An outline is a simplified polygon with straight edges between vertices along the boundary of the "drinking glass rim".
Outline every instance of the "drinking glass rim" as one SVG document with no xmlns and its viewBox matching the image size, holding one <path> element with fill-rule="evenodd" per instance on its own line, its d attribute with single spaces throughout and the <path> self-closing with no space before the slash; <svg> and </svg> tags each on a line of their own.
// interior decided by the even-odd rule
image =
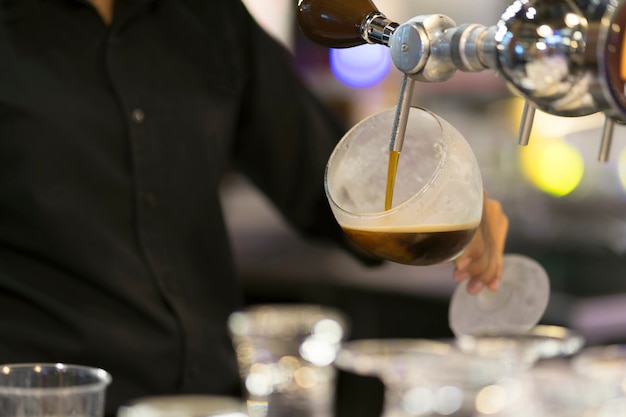
<svg viewBox="0 0 626 417">
<path fill-rule="evenodd" d="M 52 396 L 64 393 L 80 394 L 100 391 L 112 382 L 112 378 L 111 374 L 102 368 L 58 362 L 44 362 L 40 363 L 34 362 L 26 362 L 24 363 L 10 363 L 0 364 L 0 375 L 6 375 L 10 373 L 10 370 L 17 369 L 21 370 L 34 368 L 62 370 L 80 370 L 92 375 L 94 378 L 94 382 L 71 386 L 47 387 L 4 386 L 0 384 L 0 396 L 9 394 L 18 395 L 23 395 Z"/>
<path fill-rule="evenodd" d="M 288 316 L 293 319 L 295 314 L 302 314 L 302 320 L 296 319 L 300 327 L 297 329 L 292 329 L 291 333 L 315 324 L 321 320 L 329 319 L 338 323 L 341 327 L 343 332 L 347 334 L 350 323 L 348 316 L 341 310 L 335 307 L 322 304 L 310 303 L 267 303 L 250 305 L 231 313 L 228 319 L 228 329 L 231 337 L 238 337 L 242 336 L 246 337 L 267 335 L 267 333 L 257 328 L 248 330 L 244 332 L 237 328 L 236 323 L 238 318 L 242 317 L 254 320 L 258 317 L 259 313 L 264 314 L 272 310 L 279 314 Z M 274 333 L 275 335 L 286 334 L 281 330 Z"/>
<path fill-rule="evenodd" d="M 371 119 L 391 111 L 395 111 L 396 107 L 391 107 L 371 115 L 360 121 L 344 134 L 342 138 L 336 145 L 326 165 L 324 179 L 324 187 L 327 198 L 337 210 L 347 215 L 357 217 L 361 219 L 375 219 L 387 216 L 403 209 L 403 208 L 422 196 L 436 180 L 441 172 L 448 158 L 449 140 L 445 139 L 445 151 L 436 168 L 425 184 L 414 194 L 409 198 L 401 203 L 387 210 L 382 210 L 377 212 L 357 213 L 344 209 L 333 197 L 330 191 L 328 183 L 328 176 L 330 165 L 343 142 L 347 140 L 348 136 L 355 130 Z M 415 109 L 427 113 L 437 124 L 443 134 L 444 128 L 441 118 L 430 110 L 419 106 L 411 106 L 411 110 Z"/>
</svg>

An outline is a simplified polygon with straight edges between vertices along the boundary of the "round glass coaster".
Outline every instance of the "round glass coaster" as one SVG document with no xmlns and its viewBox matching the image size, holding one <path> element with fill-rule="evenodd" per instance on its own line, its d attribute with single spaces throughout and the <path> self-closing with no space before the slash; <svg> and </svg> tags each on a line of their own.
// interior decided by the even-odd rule
<svg viewBox="0 0 626 417">
<path fill-rule="evenodd" d="M 544 268 L 536 261 L 524 255 L 516 254 L 505 254 L 503 258 L 503 271 L 500 286 L 495 292 L 485 288 L 475 295 L 471 295 L 466 291 L 467 281 L 458 285 L 453 294 L 449 309 L 449 325 L 456 336 L 489 333 L 499 333 L 526 332 L 538 323 L 545 311 L 550 297 L 550 286 L 548 276 Z"/>
</svg>

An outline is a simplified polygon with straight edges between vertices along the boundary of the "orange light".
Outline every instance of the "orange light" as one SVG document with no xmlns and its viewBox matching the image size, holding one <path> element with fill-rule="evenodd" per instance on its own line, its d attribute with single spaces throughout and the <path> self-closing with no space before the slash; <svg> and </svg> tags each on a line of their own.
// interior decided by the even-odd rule
<svg viewBox="0 0 626 417">
<path fill-rule="evenodd" d="M 621 56 L 620 75 L 622 80 L 626 82 L 626 37 L 625 35 L 622 39 L 621 48 Z"/>
</svg>

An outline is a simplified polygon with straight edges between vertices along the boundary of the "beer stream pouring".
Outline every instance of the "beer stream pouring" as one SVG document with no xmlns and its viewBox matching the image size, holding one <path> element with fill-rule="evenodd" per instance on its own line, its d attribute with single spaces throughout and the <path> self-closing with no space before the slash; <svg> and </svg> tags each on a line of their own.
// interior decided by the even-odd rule
<svg viewBox="0 0 626 417">
<path fill-rule="evenodd" d="M 390 20 L 369 0 L 299 0 L 297 17 L 300 27 L 311 40 L 326 47 L 343 48 L 369 43 L 389 46 L 393 63 L 404 75 L 400 102 L 411 90 L 413 81 L 442 82 L 452 77 L 456 71 L 473 72 L 493 70 L 501 75 L 511 90 L 526 100 L 519 131 L 519 143 L 524 146 L 529 141 L 535 109 L 558 116 L 577 117 L 602 112 L 605 118 L 599 154 L 599 161 L 608 161 L 614 126 L 626 122 L 626 6 L 622 0 L 516 0 L 505 9 L 497 23 L 489 27 L 477 24 L 457 24 L 447 16 L 437 14 L 416 16 L 402 25 Z M 402 147 L 402 123 L 394 125 L 395 151 Z M 403 113 L 400 107 L 396 119 L 401 122 Z"/>
</svg>

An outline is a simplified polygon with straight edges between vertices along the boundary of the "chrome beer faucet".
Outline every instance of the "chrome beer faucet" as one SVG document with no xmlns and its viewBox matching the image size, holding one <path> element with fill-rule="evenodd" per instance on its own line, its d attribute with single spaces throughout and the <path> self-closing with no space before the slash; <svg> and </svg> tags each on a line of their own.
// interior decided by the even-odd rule
<svg viewBox="0 0 626 417">
<path fill-rule="evenodd" d="M 405 75 L 405 79 L 426 82 L 442 82 L 452 77 L 456 71 L 472 72 L 493 70 L 499 73 L 513 92 L 526 100 L 519 131 L 519 144 L 526 145 L 530 136 L 535 108 L 557 116 L 576 117 L 602 112 L 606 118 L 600 146 L 599 160 L 606 161 L 609 157 L 611 141 L 615 124 L 626 123 L 626 7 L 624 0 L 516 0 L 507 7 L 496 24 L 489 27 L 476 24 L 458 25 L 445 15 L 425 15 L 417 16 L 402 24 L 395 23 L 379 11 L 370 0 L 300 0 L 298 4 L 298 18 L 300 26 L 311 40 L 328 47 L 348 47 L 366 43 L 379 43 L 389 47 L 393 63 Z"/>
</svg>

